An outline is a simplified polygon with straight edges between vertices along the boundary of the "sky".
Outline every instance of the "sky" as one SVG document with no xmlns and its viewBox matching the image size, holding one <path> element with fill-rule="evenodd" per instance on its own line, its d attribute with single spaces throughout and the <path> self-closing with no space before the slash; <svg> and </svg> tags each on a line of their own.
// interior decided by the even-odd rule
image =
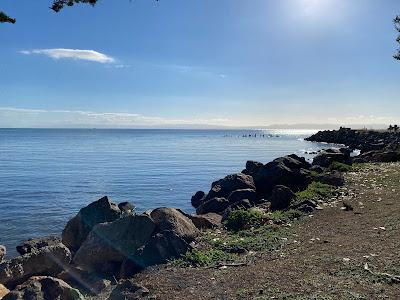
<svg viewBox="0 0 400 300">
<path fill-rule="evenodd" d="M 0 127 L 83 127 L 140 128 L 145 127 L 178 128 L 239 127 L 284 126 L 288 124 L 357 124 L 366 125 L 400 123 L 400 63 L 392 58 L 396 50 L 396 34 L 392 20 L 400 11 L 399 0 L 133 0 L 100 0 L 96 6 L 80 5 L 66 8 L 57 14 L 50 10 L 51 0 L 20 1 L 1 0 L 0 9 L 17 19 L 17 24 L 0 24 Z"/>
</svg>

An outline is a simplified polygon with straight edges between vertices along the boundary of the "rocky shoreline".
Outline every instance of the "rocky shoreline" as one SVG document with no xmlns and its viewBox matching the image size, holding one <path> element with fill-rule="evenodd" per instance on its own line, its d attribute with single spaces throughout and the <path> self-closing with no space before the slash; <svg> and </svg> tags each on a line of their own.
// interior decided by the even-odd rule
<svg viewBox="0 0 400 300">
<path fill-rule="evenodd" d="M 17 250 L 20 256 L 7 260 L 3 260 L 6 249 L 0 246 L 0 299 L 26 299 L 29 294 L 30 299 L 84 299 L 84 295 L 93 295 L 100 294 L 105 290 L 109 291 L 107 299 L 139 299 L 152 298 L 146 287 L 136 284 L 130 277 L 148 267 L 164 263 L 178 258 L 193 250 L 193 245 L 204 229 L 223 228 L 237 211 L 256 211 L 260 213 L 293 210 L 306 214 L 318 209 L 319 205 L 315 199 L 309 199 L 305 193 L 312 186 L 319 185 L 337 187 L 345 184 L 342 172 L 354 162 L 400 161 L 400 134 L 370 131 L 361 131 L 342 128 L 335 131 L 321 131 L 306 140 L 312 141 L 342 144 L 347 146 L 339 149 L 327 149 L 317 154 L 312 163 L 294 154 L 278 158 L 266 164 L 252 161 L 248 161 L 242 173 L 232 174 L 212 183 L 211 188 L 207 193 L 199 191 L 192 197 L 191 202 L 196 209 L 196 215 L 188 214 L 178 209 L 170 208 L 159 208 L 140 214 L 135 214 L 134 205 L 126 202 L 117 205 L 106 196 L 81 209 L 76 216 L 67 223 L 60 237 L 53 236 L 29 240 L 18 245 Z M 353 149 L 362 150 L 358 157 L 350 157 Z"/>
</svg>

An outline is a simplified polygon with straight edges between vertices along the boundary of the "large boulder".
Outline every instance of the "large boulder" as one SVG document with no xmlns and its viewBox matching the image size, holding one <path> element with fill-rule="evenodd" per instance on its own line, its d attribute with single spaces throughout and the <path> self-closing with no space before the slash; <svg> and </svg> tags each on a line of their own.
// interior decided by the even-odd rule
<svg viewBox="0 0 400 300">
<path fill-rule="evenodd" d="M 232 174 L 212 183 L 211 189 L 204 199 L 204 203 L 205 202 L 214 198 L 228 198 L 231 193 L 236 190 L 243 189 L 251 189 L 255 190 L 255 185 L 252 176 L 241 173 L 236 174 Z"/>
<path fill-rule="evenodd" d="M 342 148 L 340 149 L 329 149 L 322 151 L 316 156 L 314 157 L 313 161 L 313 165 L 318 165 L 322 167 L 328 167 L 334 162 L 338 162 L 342 163 L 351 164 L 350 151 L 350 150 L 346 148 Z"/>
<path fill-rule="evenodd" d="M 296 197 L 295 193 L 289 188 L 285 186 L 281 185 L 278 185 L 273 188 L 272 194 L 269 200 L 270 200 L 271 204 L 271 210 L 275 211 L 276 210 L 282 210 L 287 209 L 290 205 L 293 199 L 297 198 Z"/>
<path fill-rule="evenodd" d="M 278 158 L 268 163 L 260 168 L 257 173 L 253 174 L 254 181 L 255 181 L 258 198 L 269 198 L 272 192 L 272 189 L 277 185 L 284 185 L 295 191 L 303 190 L 311 181 L 311 173 L 309 170 L 311 166 L 305 159 L 294 154 L 286 156 Z"/>
<path fill-rule="evenodd" d="M 121 280 L 114 289 L 111 294 L 107 300 L 137 300 L 149 295 L 149 290 L 146 288 L 142 286 L 135 283 L 133 279 L 130 279 L 126 280 Z"/>
<path fill-rule="evenodd" d="M 257 201 L 257 194 L 255 190 L 253 189 L 239 189 L 241 190 L 236 190 L 231 193 L 228 198 L 229 203 L 232 204 L 246 199 L 250 201 L 250 203 L 255 204 Z"/>
<path fill-rule="evenodd" d="M 94 294 L 99 294 L 105 288 L 104 285 L 107 285 L 107 280 L 103 278 L 105 276 L 80 269 L 71 265 L 67 269 L 58 275 L 57 278 L 61 279 L 70 285 L 78 289 L 87 293 Z"/>
<path fill-rule="evenodd" d="M 71 261 L 71 254 L 68 248 L 61 244 L 45 247 L 38 250 L 0 263 L 0 282 L 8 287 L 12 287 L 23 282 L 30 277 L 36 275 L 55 276 L 61 272 Z"/>
<path fill-rule="evenodd" d="M 5 257 L 6 253 L 6 247 L 2 245 L 0 245 L 0 262 L 2 262 L 4 257 Z"/>
<path fill-rule="evenodd" d="M 257 173 L 258 171 L 263 165 L 261 162 L 253 161 L 247 161 L 246 163 L 246 167 L 242 172 L 243 174 L 250 175 Z"/>
<path fill-rule="evenodd" d="M 63 300 L 84 300 L 83 296 L 78 290 L 73 288 L 62 280 L 56 278 L 44 276 L 36 276 L 29 279 L 29 280 L 18 286 L 4 297 L 3 300 L 48 300 L 52 299 Z"/>
<path fill-rule="evenodd" d="M 191 198 L 191 203 L 194 208 L 196 208 L 200 206 L 203 202 L 205 197 L 205 193 L 202 191 L 197 191 Z"/>
<path fill-rule="evenodd" d="M 173 208 L 157 208 L 152 211 L 150 215 L 157 227 L 158 231 L 170 231 L 182 238 L 186 241 L 190 243 L 198 236 L 199 232 L 196 227 L 190 219 L 178 210 Z"/>
<path fill-rule="evenodd" d="M 61 238 L 57 236 L 48 236 L 46 237 L 36 238 L 30 239 L 21 243 L 17 246 L 16 247 L 17 252 L 21 255 L 27 254 L 45 247 L 52 246 L 56 245 L 61 243 Z"/>
<path fill-rule="evenodd" d="M 93 227 L 100 223 L 115 221 L 120 218 L 121 212 L 117 205 L 110 201 L 109 197 L 104 197 L 96 201 L 81 209 L 77 215 L 68 222 L 62 233 L 62 241 L 72 252 L 76 252 L 84 241 Z"/>
<path fill-rule="evenodd" d="M 196 213 L 199 214 L 204 214 L 212 212 L 215 213 L 220 213 L 226 209 L 230 204 L 228 200 L 229 199 L 215 197 L 205 202 L 196 209 Z"/>
<path fill-rule="evenodd" d="M 343 186 L 345 182 L 344 176 L 341 172 L 334 170 L 333 172 L 320 174 L 314 177 L 314 181 L 338 187 L 341 186 Z"/>
<path fill-rule="evenodd" d="M 221 226 L 222 216 L 218 214 L 214 213 L 206 213 L 208 214 L 198 215 L 188 215 L 188 218 L 190 218 L 194 225 L 199 229 L 207 229 L 216 228 Z"/>
<path fill-rule="evenodd" d="M 153 236 L 149 241 L 144 247 L 139 249 L 137 253 L 129 259 L 136 264 L 140 268 L 144 268 L 153 265 L 165 263 L 170 259 L 177 258 L 184 254 L 191 249 L 191 245 L 181 237 L 177 235 L 171 231 L 162 231 Z"/>
<path fill-rule="evenodd" d="M 360 163 L 375 162 L 395 162 L 400 161 L 400 150 L 392 151 L 394 150 L 373 150 L 375 151 L 371 151 L 363 153 L 355 158 L 354 157 L 354 162 Z"/>
<path fill-rule="evenodd" d="M 84 270 L 89 271 L 107 274 L 115 274 L 119 269 L 121 264 L 126 257 L 136 252 L 136 250 L 146 244 L 153 234 L 157 226 L 150 217 L 146 215 L 133 215 L 108 223 L 102 223 L 95 226 L 79 249 L 76 253 L 73 260 L 73 264 Z"/>
</svg>

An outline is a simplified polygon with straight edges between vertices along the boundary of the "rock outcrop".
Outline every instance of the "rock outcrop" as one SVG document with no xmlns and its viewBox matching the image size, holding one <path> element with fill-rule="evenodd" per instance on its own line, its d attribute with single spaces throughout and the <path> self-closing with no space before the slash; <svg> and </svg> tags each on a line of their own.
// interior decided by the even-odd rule
<svg viewBox="0 0 400 300">
<path fill-rule="evenodd" d="M 234 191 L 229 195 L 228 200 L 230 204 L 234 204 L 240 201 L 245 200 L 249 200 L 249 202 L 253 204 L 253 205 L 257 203 L 257 194 L 255 190 L 253 189 L 240 189 Z"/>
<path fill-rule="evenodd" d="M 55 245 L 42 248 L 38 250 L 0 263 L 0 282 L 8 287 L 12 287 L 23 282 L 30 277 L 35 275 L 56 276 L 68 266 L 71 260 L 71 254 L 68 248 L 61 243 Z"/>
<path fill-rule="evenodd" d="M 62 233 L 62 241 L 72 252 L 76 252 L 85 240 L 91 230 L 99 223 L 110 222 L 114 221 L 120 218 L 121 212 L 117 205 L 110 201 L 108 197 L 104 197 L 96 201 L 81 209 L 77 215 L 68 222 Z"/>
<path fill-rule="evenodd" d="M 214 228 L 221 227 L 222 216 L 218 214 L 214 213 L 206 213 L 208 214 L 198 215 L 187 215 L 188 217 L 198 229 L 209 229 Z"/>
<path fill-rule="evenodd" d="M 147 243 L 156 229 L 156 225 L 152 219 L 146 215 L 132 215 L 117 220 L 113 222 L 99 224 L 95 226 L 79 249 L 76 253 L 73 260 L 73 264 L 84 270 L 107 274 L 116 274 L 125 258 L 133 254 L 141 247 Z"/>
<path fill-rule="evenodd" d="M 330 185 L 338 187 L 341 186 L 343 186 L 345 182 L 343 174 L 341 172 L 334 170 L 329 173 L 325 173 L 319 174 L 318 175 L 314 177 L 314 181 Z"/>
<path fill-rule="evenodd" d="M 56 278 L 45 276 L 36 276 L 31 278 L 22 284 L 18 286 L 4 297 L 3 300 L 48 300 L 52 299 L 63 300 L 84 300 L 83 296 L 78 290 L 73 288 L 62 280 Z"/>
<path fill-rule="evenodd" d="M 135 283 L 134 280 L 130 279 L 128 280 L 121 280 L 118 284 L 113 290 L 110 296 L 107 300 L 119 300 L 123 299 L 128 300 L 138 300 L 149 295 L 149 293 L 150 293 L 148 289 L 142 286 Z"/>
<path fill-rule="evenodd" d="M 198 236 L 199 232 L 198 230 L 191 220 L 179 211 L 179 210 L 172 208 L 158 208 L 153 210 L 150 215 L 156 225 L 159 232 L 170 231 L 184 240 L 189 243 L 191 242 Z"/>
<path fill-rule="evenodd" d="M 205 202 L 214 198 L 228 198 L 230 194 L 234 191 L 242 189 L 251 189 L 255 190 L 255 185 L 252 176 L 247 175 L 242 173 L 232 174 L 225 177 L 224 178 L 214 182 L 213 181 L 211 189 L 205 197 L 204 202 Z"/>
<path fill-rule="evenodd" d="M 305 159 L 294 154 L 278 158 L 262 166 L 252 175 L 254 179 L 257 193 L 259 198 L 269 198 L 275 185 L 283 185 L 288 187 L 295 192 L 304 189 L 311 181 L 309 170 L 311 166 Z"/>
<path fill-rule="evenodd" d="M 196 213 L 199 214 L 206 214 L 211 212 L 216 213 L 220 213 L 224 211 L 230 204 L 228 200 L 229 199 L 216 197 L 209 200 L 208 200 L 202 204 L 196 209 Z"/>
<path fill-rule="evenodd" d="M 278 185 L 273 188 L 272 194 L 269 200 L 270 200 L 271 204 L 271 210 L 273 211 L 278 210 L 282 210 L 287 209 L 290 205 L 291 203 L 296 197 L 295 193 L 289 188 L 283 185 Z"/>
<path fill-rule="evenodd" d="M 61 238 L 57 236 L 49 236 L 45 237 L 37 238 L 30 239 L 21 243 L 17 246 L 16 247 L 17 252 L 21 255 L 27 254 L 38 250 L 45 247 L 57 245 L 61 243 L 62 243 Z"/>
<path fill-rule="evenodd" d="M 377 162 L 393 162 L 400 161 L 400 151 L 395 151 L 389 150 L 383 149 L 385 150 L 375 150 L 363 153 L 354 159 L 354 162 L 358 163 Z"/>
<path fill-rule="evenodd" d="M 191 203 L 194 208 L 198 208 L 204 201 L 204 199 L 206 195 L 203 191 L 197 191 L 191 198 Z"/>
<path fill-rule="evenodd" d="M 327 168 L 328 167 L 334 162 L 344 163 L 347 164 L 351 164 L 350 152 L 345 148 L 340 148 L 342 149 L 329 149 L 321 151 L 318 155 L 314 157 L 313 162 L 312 164 L 315 165 Z"/>
<path fill-rule="evenodd" d="M 400 144 L 400 132 L 395 133 L 386 131 L 362 130 L 355 130 L 348 128 L 341 128 L 338 130 L 331 130 L 321 131 L 305 139 L 308 141 L 332 143 L 337 144 L 342 144 L 348 146 L 351 150 L 359 149 L 363 153 L 370 151 L 379 150 L 383 150 L 393 144 L 398 145 Z"/>
</svg>

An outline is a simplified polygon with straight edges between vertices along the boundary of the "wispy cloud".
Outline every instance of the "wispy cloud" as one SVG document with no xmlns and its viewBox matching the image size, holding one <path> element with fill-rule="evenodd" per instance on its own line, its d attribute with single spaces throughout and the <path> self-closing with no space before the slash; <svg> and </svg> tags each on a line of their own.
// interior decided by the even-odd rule
<svg viewBox="0 0 400 300">
<path fill-rule="evenodd" d="M 125 128 L 148 127 L 159 127 L 163 128 L 174 127 L 206 127 L 213 126 L 215 127 L 228 126 L 232 120 L 224 118 L 199 118 L 177 119 L 164 118 L 155 116 L 147 116 L 135 113 L 117 112 L 97 112 L 74 110 L 49 110 L 7 107 L 0 107 L 0 127 L 86 127 L 109 128 Z"/>
<path fill-rule="evenodd" d="M 32 54 L 40 55 L 44 55 L 50 57 L 54 59 L 65 59 L 84 60 L 96 62 L 101 63 L 114 63 L 117 61 L 112 57 L 107 55 L 93 50 L 70 49 L 58 48 L 53 49 L 40 49 L 26 50 L 20 51 L 21 54 L 28 55 L 34 55 Z"/>
</svg>

